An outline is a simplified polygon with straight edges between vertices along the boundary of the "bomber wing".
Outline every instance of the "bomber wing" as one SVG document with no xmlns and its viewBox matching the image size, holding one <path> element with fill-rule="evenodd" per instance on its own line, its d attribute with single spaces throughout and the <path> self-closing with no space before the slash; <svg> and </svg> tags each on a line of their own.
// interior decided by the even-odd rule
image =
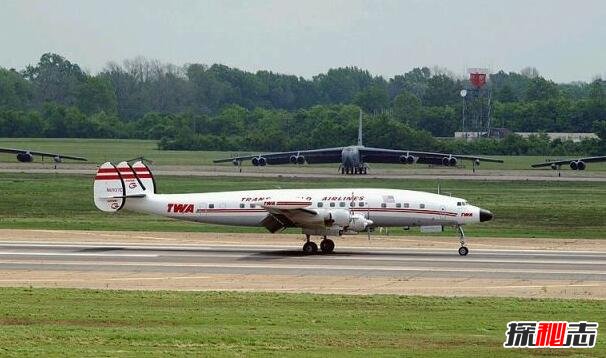
<svg viewBox="0 0 606 358">
<path fill-rule="evenodd" d="M 473 155 L 464 155 L 448 153 L 430 152 L 407 150 L 400 150 L 366 147 L 362 147 L 360 151 L 362 155 L 362 161 L 369 163 L 407 163 L 406 158 L 409 158 L 409 164 L 415 163 L 424 164 L 437 164 L 442 165 L 444 158 L 455 158 L 455 164 L 458 159 L 499 163 L 503 163 L 503 160 Z"/>
<path fill-rule="evenodd" d="M 343 147 L 338 147 L 336 148 L 328 148 L 309 150 L 300 150 L 281 152 L 276 152 L 262 153 L 254 155 L 238 156 L 215 160 L 212 162 L 219 163 L 232 162 L 236 164 L 243 161 L 264 158 L 267 165 L 292 164 L 298 163 L 301 164 L 305 162 L 312 164 L 331 163 L 340 163 Z"/>
<path fill-rule="evenodd" d="M 583 162 L 587 163 L 596 162 L 605 162 L 606 160 L 606 156 L 596 156 L 594 157 L 589 157 L 574 159 L 569 159 L 550 161 L 546 161 L 542 163 L 534 164 L 530 165 L 534 168 L 553 166 L 557 166 L 566 164 L 570 164 L 572 162 Z"/>
<path fill-rule="evenodd" d="M 38 155 L 44 157 L 51 157 L 56 158 L 76 160 L 83 161 L 87 161 L 87 159 L 82 157 L 74 156 L 64 155 L 57 153 L 44 152 L 27 150 L 27 149 L 2 148 L 1 148 L 0 149 L 0 153 L 10 153 L 15 154 L 24 153 L 28 153 L 32 155 Z"/>
</svg>

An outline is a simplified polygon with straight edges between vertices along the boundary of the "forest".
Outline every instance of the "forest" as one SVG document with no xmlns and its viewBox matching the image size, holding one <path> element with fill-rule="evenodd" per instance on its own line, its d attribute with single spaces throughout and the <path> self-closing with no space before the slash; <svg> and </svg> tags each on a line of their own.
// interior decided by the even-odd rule
<svg viewBox="0 0 606 358">
<path fill-rule="evenodd" d="M 387 79 L 356 67 L 335 68 L 309 78 L 266 71 L 249 72 L 219 64 L 208 65 L 195 63 L 178 66 L 140 57 L 117 63 L 110 62 L 98 73 L 89 73 L 59 54 L 45 53 L 38 62 L 19 69 L 0 68 L 0 137 L 48 137 L 157 139 L 161 149 L 255 151 L 272 151 L 355 144 L 359 108 L 365 112 L 365 145 L 390 148 L 455 151 L 461 153 L 504 154 L 597 154 L 606 151 L 606 81 L 598 77 L 591 82 L 556 83 L 541 76 L 537 69 L 528 67 L 516 72 L 499 71 L 490 75 L 489 86 L 492 104 L 492 126 L 523 132 L 595 132 L 603 140 L 587 140 L 580 143 L 549 141 L 544 134 L 526 140 L 513 134 L 501 140 L 485 139 L 470 143 L 449 139 L 461 126 L 463 103 L 459 91 L 470 86 L 467 80 L 443 68 L 418 67 Z"/>
</svg>

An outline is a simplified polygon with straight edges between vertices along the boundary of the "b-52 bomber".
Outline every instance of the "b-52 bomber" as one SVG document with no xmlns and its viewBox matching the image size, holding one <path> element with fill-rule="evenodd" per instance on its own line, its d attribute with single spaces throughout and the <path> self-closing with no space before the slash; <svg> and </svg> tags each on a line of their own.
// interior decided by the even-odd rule
<svg viewBox="0 0 606 358">
<path fill-rule="evenodd" d="M 560 170 L 561 166 L 567 164 L 573 170 L 582 171 L 586 169 L 588 163 L 602 162 L 606 162 L 606 156 L 597 156 L 593 157 L 586 157 L 570 159 L 556 160 L 548 160 L 542 163 L 534 164 L 531 166 L 534 168 L 546 167 L 550 167 L 554 170 Z"/>
<path fill-rule="evenodd" d="M 289 164 L 305 164 L 340 163 L 339 170 L 341 174 L 368 174 L 368 163 L 417 164 L 427 164 L 454 167 L 462 160 L 471 160 L 474 170 L 482 161 L 489 162 L 503 163 L 503 160 L 471 155 L 463 155 L 448 153 L 428 152 L 409 150 L 402 150 L 367 147 L 363 145 L 362 136 L 362 114 L 360 113 L 357 145 L 342 147 L 264 153 L 213 160 L 214 163 L 220 163 L 231 162 L 239 167 L 243 161 L 250 160 L 253 166 L 259 166 Z"/>
<path fill-rule="evenodd" d="M 65 155 L 57 153 L 46 152 L 34 151 L 27 149 L 1 148 L 0 149 L 0 153 L 5 153 L 16 154 L 16 159 L 20 162 L 32 162 L 35 156 L 40 156 L 43 160 L 45 156 L 46 157 L 51 157 L 55 163 L 61 163 L 65 159 L 75 160 L 82 161 L 87 161 L 87 159 L 82 157 Z"/>
</svg>

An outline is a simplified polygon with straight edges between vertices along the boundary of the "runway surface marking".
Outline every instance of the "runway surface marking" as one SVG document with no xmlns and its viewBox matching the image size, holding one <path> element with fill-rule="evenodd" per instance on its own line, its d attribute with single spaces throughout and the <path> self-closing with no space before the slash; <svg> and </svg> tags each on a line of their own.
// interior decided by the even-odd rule
<svg viewBox="0 0 606 358">
<path fill-rule="evenodd" d="M 263 241 L 253 244 L 232 238 L 244 238 L 249 236 L 235 234 L 222 241 L 219 237 L 194 244 L 164 243 L 156 237 L 153 243 L 134 242 L 130 233 L 115 233 L 113 242 L 98 242 L 93 231 L 84 235 L 94 241 L 67 240 L 67 236 L 55 235 L 56 241 L 7 240 L 7 235 L 0 243 L 0 286 L 74 287 L 128 289 L 218 290 L 342 293 L 364 294 L 383 293 L 459 296 L 469 295 L 492 296 L 584 298 L 606 299 L 606 252 L 603 245 L 587 241 L 586 245 L 572 245 L 577 250 L 547 249 L 530 249 L 526 246 L 502 248 L 471 249 L 471 254 L 463 258 L 457 254 L 455 242 L 433 240 L 442 247 L 403 247 L 409 244 L 395 240 L 379 242 L 374 247 L 362 240 L 352 241 L 346 246 L 337 245 L 335 254 L 304 255 L 299 246 L 279 244 L 279 240 Z M 26 232 L 46 238 L 46 232 Z M 561 247 L 557 241 L 552 247 Z M 122 236 L 125 242 L 117 241 Z"/>
</svg>

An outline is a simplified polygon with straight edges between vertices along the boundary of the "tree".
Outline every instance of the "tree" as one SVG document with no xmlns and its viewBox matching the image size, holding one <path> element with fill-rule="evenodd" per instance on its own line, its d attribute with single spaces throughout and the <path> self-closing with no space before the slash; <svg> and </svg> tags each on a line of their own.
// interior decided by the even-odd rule
<svg viewBox="0 0 606 358">
<path fill-rule="evenodd" d="M 99 76 L 86 78 L 85 82 L 81 83 L 78 89 L 77 104 L 78 108 L 85 114 L 91 114 L 103 111 L 103 112 L 111 114 L 117 113 L 117 101 L 115 92 L 111 82 L 107 77 Z"/>
<path fill-rule="evenodd" d="M 395 97 L 393 101 L 393 106 L 394 116 L 398 121 L 406 123 L 413 127 L 417 127 L 420 113 L 422 107 L 420 99 L 412 93 L 407 91 L 404 91 Z"/>
<path fill-rule="evenodd" d="M 426 106 L 440 106 L 450 104 L 454 104 L 460 101 L 459 92 L 462 87 L 462 83 L 454 80 L 450 77 L 442 74 L 433 76 L 427 82 L 428 86 L 422 99 L 423 104 Z"/>
<path fill-rule="evenodd" d="M 606 96 L 604 88 L 605 84 L 605 82 L 600 79 L 595 79 L 590 85 L 590 92 L 589 96 L 591 100 L 598 103 L 602 103 L 606 101 Z"/>
<path fill-rule="evenodd" d="M 602 121 L 597 121 L 593 123 L 593 130 L 600 139 L 604 142 L 606 142 L 606 120 L 600 120 Z"/>
<path fill-rule="evenodd" d="M 555 98 L 559 96 L 559 90 L 556 84 L 541 77 L 532 78 L 528 85 L 526 92 L 526 100 L 530 101 L 545 100 L 551 99 Z"/>
<path fill-rule="evenodd" d="M 40 59 L 36 66 L 28 65 L 23 72 L 23 76 L 34 84 L 36 88 L 37 100 L 38 104 L 46 102 L 56 102 L 65 105 L 75 105 L 77 101 L 78 88 L 86 79 L 86 75 L 77 64 L 73 64 L 58 54 L 50 53 L 45 53 Z"/>
<path fill-rule="evenodd" d="M 375 113 L 388 107 L 389 102 L 389 98 L 387 90 L 384 86 L 375 84 L 360 92 L 359 91 L 352 102 L 359 106 L 365 111 L 371 113 Z"/>
<path fill-rule="evenodd" d="M 34 96 L 34 92 L 31 84 L 26 80 L 17 72 L 14 70 L 7 70 L 3 68 L 0 68 L 0 107 L 4 107 L 14 109 L 25 109 L 29 107 Z"/>
</svg>

